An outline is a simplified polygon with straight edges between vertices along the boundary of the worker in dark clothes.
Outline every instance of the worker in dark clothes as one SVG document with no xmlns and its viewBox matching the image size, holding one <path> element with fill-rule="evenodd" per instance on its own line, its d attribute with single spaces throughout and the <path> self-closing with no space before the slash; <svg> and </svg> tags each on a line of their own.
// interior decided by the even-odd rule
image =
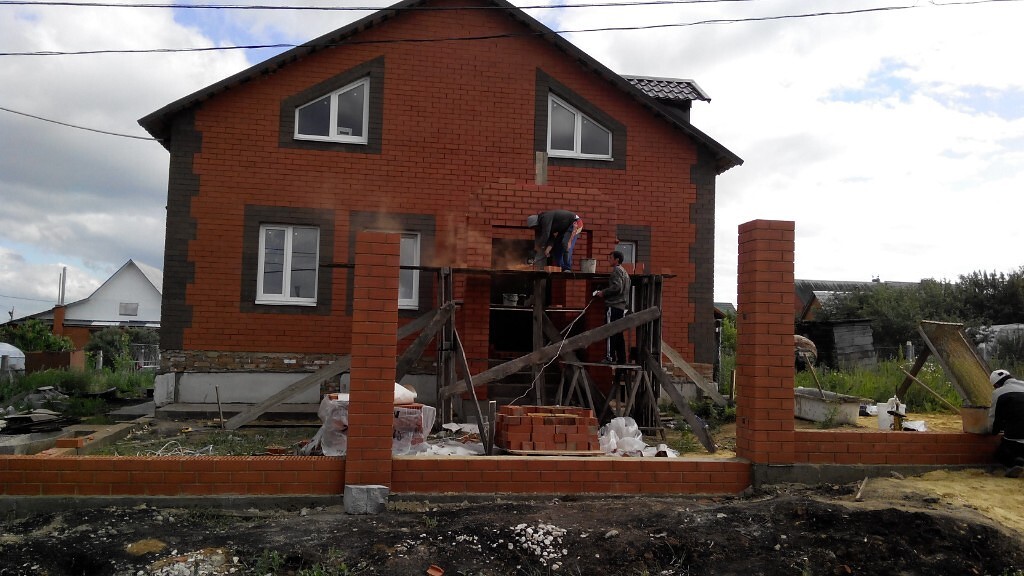
<svg viewBox="0 0 1024 576">
<path fill-rule="evenodd" d="M 1005 476 L 1015 478 L 1024 475 L 1024 381 L 1013 378 L 1010 372 L 1001 369 L 991 372 L 990 381 L 994 388 L 991 403 L 988 422 L 991 433 L 1004 433 L 995 453 L 995 458 L 1008 469 Z"/>
<path fill-rule="evenodd" d="M 559 265 L 562 271 L 571 271 L 573 248 L 578 237 L 583 228 L 583 221 L 576 213 L 565 210 L 551 210 L 529 216 L 527 220 L 527 227 L 534 229 L 534 257 L 533 262 L 540 269 L 549 255 L 553 258 L 555 265 Z"/>
<path fill-rule="evenodd" d="M 612 268 L 608 287 L 592 292 L 594 297 L 602 296 L 606 305 L 606 324 L 623 318 L 627 311 L 631 287 L 631 280 L 629 275 L 622 266 L 624 255 L 619 251 L 614 251 L 608 255 L 608 261 Z M 628 364 L 624 333 L 620 332 L 611 336 L 607 339 L 605 363 L 616 364 Z"/>
</svg>

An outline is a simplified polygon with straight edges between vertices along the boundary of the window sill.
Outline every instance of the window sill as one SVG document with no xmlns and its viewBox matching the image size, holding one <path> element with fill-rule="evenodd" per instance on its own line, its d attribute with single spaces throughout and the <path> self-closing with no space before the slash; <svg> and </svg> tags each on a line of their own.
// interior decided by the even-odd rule
<svg viewBox="0 0 1024 576">
<path fill-rule="evenodd" d="M 313 307 L 317 306 L 317 302 L 305 300 L 301 301 L 293 300 L 262 300 L 258 299 L 254 303 L 258 305 L 279 306 L 300 306 Z"/>
</svg>

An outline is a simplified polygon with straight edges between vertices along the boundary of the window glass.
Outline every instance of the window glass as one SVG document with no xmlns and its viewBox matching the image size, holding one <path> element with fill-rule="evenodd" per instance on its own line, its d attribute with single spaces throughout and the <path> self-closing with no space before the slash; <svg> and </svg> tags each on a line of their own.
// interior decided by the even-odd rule
<svg viewBox="0 0 1024 576">
<path fill-rule="evenodd" d="M 283 294 L 285 231 L 279 228 L 266 228 L 264 232 L 263 265 L 263 294 Z"/>
<path fill-rule="evenodd" d="M 632 264 L 636 262 L 636 242 L 619 242 L 615 249 L 624 255 L 623 263 L 627 263 Z"/>
<path fill-rule="evenodd" d="M 611 159 L 612 142 L 611 132 L 596 122 L 585 116 L 569 104 L 552 94 L 549 94 L 548 141 L 548 153 L 557 157 L 570 157 L 605 159 Z"/>
<path fill-rule="evenodd" d="M 575 146 L 575 132 L 576 114 L 555 100 L 551 100 L 550 113 L 550 148 L 553 150 L 560 150 L 573 151 Z"/>
<path fill-rule="evenodd" d="M 419 271 L 401 269 L 399 277 L 399 306 L 405 308 L 414 308 L 418 306 L 418 281 Z M 403 233 L 400 242 L 400 266 L 419 266 L 420 259 L 419 234 L 413 233 Z"/>
<path fill-rule="evenodd" d="M 331 108 L 331 96 L 326 96 L 316 101 L 297 109 L 298 119 L 297 133 L 305 135 L 321 136 L 325 137 L 329 136 L 329 132 Z"/>
<path fill-rule="evenodd" d="M 261 239 L 259 268 L 256 303 L 261 304 L 285 304 L 316 305 L 319 239 L 319 228 L 310 227 L 266 225 L 261 227 Z"/>
<path fill-rule="evenodd" d="M 295 137 L 299 139 L 357 143 L 363 144 L 367 143 L 368 99 L 369 79 L 362 79 L 296 109 Z"/>
<path fill-rule="evenodd" d="M 309 298 L 315 296 L 316 287 L 317 269 L 318 231 L 312 228 L 294 228 L 292 234 L 292 247 L 290 296 L 298 298 Z"/>
<path fill-rule="evenodd" d="M 365 84 L 359 84 L 351 89 L 338 94 L 338 102 L 337 127 L 336 134 L 340 136 L 350 136 L 363 137 L 365 102 Z"/>
<path fill-rule="evenodd" d="M 581 150 L 583 154 L 594 155 L 610 156 L 610 132 L 606 130 L 586 117 L 582 117 L 581 144 Z"/>
</svg>

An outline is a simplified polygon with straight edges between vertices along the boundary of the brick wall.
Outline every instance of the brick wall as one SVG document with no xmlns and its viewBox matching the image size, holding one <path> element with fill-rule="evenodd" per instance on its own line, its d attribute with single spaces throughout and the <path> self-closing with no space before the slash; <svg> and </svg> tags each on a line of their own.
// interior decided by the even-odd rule
<svg viewBox="0 0 1024 576">
<path fill-rule="evenodd" d="M 999 437 L 959 433 L 864 431 L 793 431 L 791 335 L 784 346 L 764 334 L 778 334 L 793 323 L 790 315 L 773 311 L 791 306 L 792 288 L 793 223 L 755 220 L 740 227 L 740 303 L 751 303 L 740 323 L 742 345 L 749 351 L 738 361 L 737 459 L 525 456 L 460 457 L 391 457 L 393 362 L 380 363 L 382 354 L 393 358 L 397 327 L 395 298 L 388 296 L 396 291 L 397 242 L 392 234 L 362 234 L 356 256 L 360 271 L 354 284 L 360 296 L 353 328 L 353 395 L 363 406 L 350 414 L 349 454 L 344 458 L 277 456 L 245 457 L 75 457 L 89 441 L 88 437 L 65 448 L 55 448 L 35 456 L 0 456 L 0 494 L 10 496 L 153 496 L 341 494 L 346 482 L 385 484 L 395 493 L 543 494 L 737 494 L 751 484 L 755 464 L 813 464 L 847 466 L 875 465 L 988 466 Z M 784 356 L 789 372 L 776 365 Z"/>
<path fill-rule="evenodd" d="M 795 227 L 793 222 L 755 220 L 739 226 L 736 386 L 737 430 L 737 455 L 758 464 L 794 463 L 794 404 L 793 325 L 792 314 Z"/>
<path fill-rule="evenodd" d="M 359 35 L 364 42 L 321 51 L 213 97 L 176 119 L 172 138 L 162 347 L 167 350 L 257 353 L 345 354 L 350 346 L 349 269 L 327 266 L 346 263 L 350 248 L 352 214 L 419 214 L 433 218 L 433 265 L 490 266 L 490 244 L 496 227 L 522 227 L 528 214 L 551 208 L 575 209 L 584 217 L 589 241 L 579 246 L 576 258 L 609 252 L 617 240 L 617 226 L 622 223 L 649 231 L 649 246 L 641 246 L 648 270 L 679 275 L 665 284 L 664 337 L 684 354 L 694 351 L 690 339 L 712 340 L 709 294 L 711 235 L 693 230 L 692 213 L 714 205 L 713 189 L 704 185 L 699 193 L 690 181 L 698 156 L 696 143 L 549 43 L 526 34 L 524 26 L 497 10 L 471 10 L 454 17 L 448 12 L 406 11 Z M 279 306 L 253 306 L 246 287 L 252 283 L 252 264 L 242 265 L 253 239 L 246 237 L 246 206 L 262 207 L 265 220 L 289 210 L 313 210 L 334 224 L 331 246 L 320 255 L 330 313 Z M 369 72 L 380 109 L 374 109 L 373 146 L 282 146 L 282 105 L 318 85 L 354 72 Z M 621 126 L 614 163 L 550 161 L 546 185 L 535 185 L 535 154 L 538 144 L 538 105 L 550 85 L 568 91 Z M 458 43 L 371 43 L 402 37 L 462 35 L 467 28 L 480 35 L 512 35 L 507 38 Z M 473 357 L 485 357 L 488 320 L 475 317 L 460 333 Z M 456 286 L 458 299 L 487 293 L 487 287 L 463 282 Z M 700 266 L 690 261 L 693 242 L 703 242 Z M 420 308 L 434 306 L 433 297 L 424 295 Z"/>
<path fill-rule="evenodd" d="M 392 438 L 394 417 L 395 366 L 398 317 L 398 272 L 400 249 L 400 235 L 375 232 L 362 232 L 357 237 L 355 256 L 356 271 L 353 292 L 352 339 L 352 359 L 350 375 L 349 436 L 347 448 L 345 484 L 391 485 Z"/>
</svg>

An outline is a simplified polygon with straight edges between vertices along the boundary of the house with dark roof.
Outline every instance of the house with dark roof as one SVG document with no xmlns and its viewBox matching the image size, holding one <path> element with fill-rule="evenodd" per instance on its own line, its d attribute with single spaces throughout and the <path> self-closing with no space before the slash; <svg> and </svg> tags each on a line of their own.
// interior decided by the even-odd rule
<svg viewBox="0 0 1024 576">
<path fill-rule="evenodd" d="M 484 271 L 508 269 L 505 254 L 533 243 L 526 216 L 550 209 L 573 210 L 585 221 L 572 272 L 552 281 L 546 301 L 557 315 L 590 308 L 599 324 L 604 310 L 565 300 L 581 259 L 600 259 L 618 247 L 628 251 L 633 262 L 664 279 L 660 328 L 663 339 L 693 363 L 711 365 L 715 357 L 713 301 L 715 180 L 718 175 L 743 161 L 688 121 L 691 103 L 709 99 L 693 81 L 620 76 L 505 0 L 409 0 L 386 8 L 184 97 L 142 118 L 139 123 L 170 152 L 161 343 L 164 373 L 174 375 L 179 401 L 201 401 L 217 383 L 224 402 L 255 401 L 350 350 L 355 240 L 359 230 L 386 231 L 401 235 L 400 321 L 408 324 L 437 306 L 441 292 L 461 303 L 456 324 L 474 374 L 488 366 L 522 327 L 514 305 L 523 289 L 500 287 L 497 275 L 469 274 L 446 287 L 435 272 L 440 269 Z M 431 357 L 427 352 L 420 367 L 429 372 Z"/>
</svg>

